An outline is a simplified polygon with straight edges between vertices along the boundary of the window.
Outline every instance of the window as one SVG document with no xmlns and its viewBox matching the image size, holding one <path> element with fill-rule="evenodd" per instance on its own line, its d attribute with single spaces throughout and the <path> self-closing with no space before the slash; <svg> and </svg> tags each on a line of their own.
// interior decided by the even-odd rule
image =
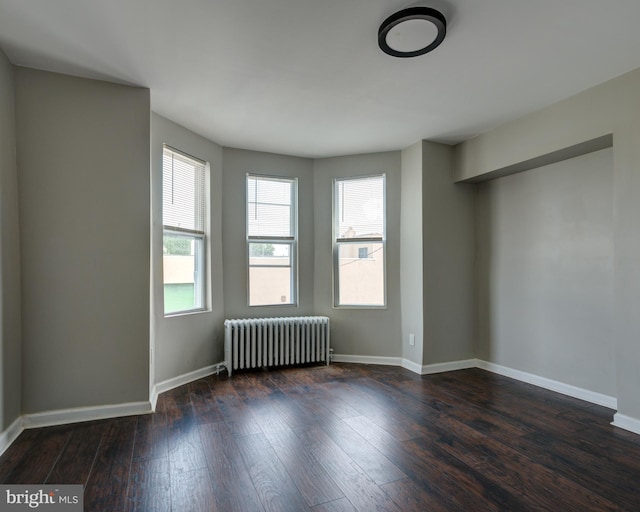
<svg viewBox="0 0 640 512">
<path fill-rule="evenodd" d="M 296 264 L 297 254 L 297 214 L 296 210 L 297 180 L 253 175 L 247 175 L 247 237 L 249 306 L 281 305 L 295 305 L 297 300 Z"/>
<path fill-rule="evenodd" d="M 339 307 L 386 307 L 385 271 L 385 249 L 386 245 L 385 226 L 385 175 L 334 180 L 334 306 Z"/>
<path fill-rule="evenodd" d="M 207 164 L 177 151 L 165 145 L 163 151 L 163 265 L 164 309 L 165 315 L 204 310 L 206 306 L 205 265 L 207 211 L 206 174 Z"/>
</svg>

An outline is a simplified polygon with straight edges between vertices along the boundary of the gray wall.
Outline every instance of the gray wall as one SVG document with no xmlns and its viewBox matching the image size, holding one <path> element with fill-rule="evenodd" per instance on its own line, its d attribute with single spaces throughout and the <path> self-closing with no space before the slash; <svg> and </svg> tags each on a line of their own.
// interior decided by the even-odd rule
<svg viewBox="0 0 640 512">
<path fill-rule="evenodd" d="M 468 359 L 474 357 L 474 230 L 474 188 L 469 185 L 452 183 L 453 147 L 424 141 L 422 145 L 423 180 L 422 184 L 423 220 L 424 332 L 423 365 Z"/>
<path fill-rule="evenodd" d="M 612 339 L 613 313 L 613 172 L 612 149 L 607 149 L 537 169 L 478 184 L 477 211 L 478 355 L 481 359 L 611 396 L 615 395 L 615 351 Z"/>
<path fill-rule="evenodd" d="M 613 133 L 613 155 L 614 167 L 613 190 L 613 241 L 614 245 L 613 290 L 614 299 L 613 320 L 613 337 L 616 355 L 616 395 L 618 402 L 618 413 L 640 421 L 640 371 L 640 314 L 640 231 L 637 227 L 640 212 L 640 102 L 640 69 L 629 73 L 464 143 L 458 147 L 455 174 L 457 180 L 481 179 L 488 173 Z"/>
<path fill-rule="evenodd" d="M 336 354 L 359 355 L 387 357 L 398 357 L 402 356 L 401 341 L 402 334 L 400 270 L 401 164 L 401 152 L 381 153 L 321 159 L 313 162 L 315 231 L 315 281 L 314 300 L 316 314 L 331 316 L 331 344 Z M 386 173 L 387 241 L 387 309 L 367 309 L 333 308 L 332 283 L 332 196 L 333 178 Z"/>
<path fill-rule="evenodd" d="M 152 119 L 152 272 L 152 356 L 156 359 L 151 369 L 155 372 L 153 384 L 220 362 L 224 359 L 224 346 L 223 325 L 224 319 L 222 241 L 222 147 L 154 113 Z M 205 312 L 164 318 L 162 274 L 162 150 L 164 143 L 209 163 L 210 203 L 208 261 L 209 310 Z"/>
<path fill-rule="evenodd" d="M 148 90 L 22 68 L 15 68 L 17 155 L 19 171 L 20 243 L 22 261 L 23 413 L 30 413 L 74 407 L 145 401 L 149 399 L 150 159 L 150 98 Z"/>
<path fill-rule="evenodd" d="M 226 318 L 242 318 L 268 316 L 310 315 L 314 313 L 313 295 L 314 279 L 314 224 L 313 201 L 314 188 L 312 160 L 289 156 L 228 148 L 223 149 L 223 202 L 222 223 L 224 270 L 224 298 Z M 257 173 L 298 179 L 298 265 L 299 283 L 298 306 L 248 307 L 247 292 L 246 213 L 246 173 Z"/>
<path fill-rule="evenodd" d="M 0 432 L 4 431 L 21 413 L 21 336 L 20 313 L 20 264 L 18 214 L 18 203 L 14 95 L 14 75 L 12 66 L 2 51 L 0 51 L 0 323 Z"/>
</svg>

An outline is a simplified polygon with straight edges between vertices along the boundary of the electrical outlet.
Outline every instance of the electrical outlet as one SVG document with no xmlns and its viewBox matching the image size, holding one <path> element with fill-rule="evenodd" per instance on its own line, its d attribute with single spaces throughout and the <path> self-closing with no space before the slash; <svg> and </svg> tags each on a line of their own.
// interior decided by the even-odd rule
<svg viewBox="0 0 640 512">
<path fill-rule="evenodd" d="M 415 346 L 415 334 L 411 333 L 409 335 L 409 345 L 411 346 Z"/>
</svg>

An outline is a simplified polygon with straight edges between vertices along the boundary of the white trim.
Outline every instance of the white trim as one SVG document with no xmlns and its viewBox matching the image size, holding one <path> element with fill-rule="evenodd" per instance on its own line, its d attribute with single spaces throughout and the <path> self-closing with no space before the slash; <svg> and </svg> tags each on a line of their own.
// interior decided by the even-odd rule
<svg viewBox="0 0 640 512">
<path fill-rule="evenodd" d="M 420 365 L 407 359 L 390 357 L 382 357 L 355 355 L 334 354 L 331 362 L 338 362 L 392 365 L 399 366 L 422 375 L 452 371 L 471 368 L 478 368 L 531 384 L 543 388 L 592 403 L 613 409 L 617 409 L 617 398 L 568 384 L 478 359 L 471 359 L 425 365 Z M 621 418 L 614 421 L 613 425 L 635 432 L 640 431 L 640 421 L 626 416 L 617 414 Z"/>
<path fill-rule="evenodd" d="M 154 387 L 152 391 L 152 398 L 157 399 L 157 395 L 164 392 L 205 377 L 220 372 L 222 367 L 227 368 L 226 360 L 219 363 L 201 368 L 166 380 L 158 383 Z M 155 401 L 152 401 L 154 405 L 155 409 Z"/>
<path fill-rule="evenodd" d="M 35 428 L 89 421 L 127 416 L 145 414 L 153 412 L 150 401 L 143 401 L 118 404 L 70 408 L 31 414 L 25 414 L 22 418 L 24 428 Z"/>
<path fill-rule="evenodd" d="M 422 369 L 423 367 L 419 364 L 407 359 L 403 358 L 401 361 L 401 366 L 406 369 L 418 374 L 422 374 Z"/>
<path fill-rule="evenodd" d="M 477 359 L 472 359 L 432 364 L 426 365 L 422 365 L 406 359 L 402 359 L 401 367 L 422 375 L 432 374 L 458 370 L 463 369 L 475 368 L 477 365 Z"/>
<path fill-rule="evenodd" d="M 458 370 L 465 369 L 473 368 L 477 367 L 478 360 L 474 359 L 469 359 L 467 360 L 462 360 L 442 363 L 438 363 L 426 365 L 423 365 L 420 372 L 422 375 L 439 373 Z"/>
<path fill-rule="evenodd" d="M 388 357 L 374 356 L 356 355 L 332 354 L 331 362 L 351 363 L 368 364 L 388 365 L 395 366 L 401 366 L 402 359 L 399 357 Z"/>
<path fill-rule="evenodd" d="M 2 455 L 6 450 L 24 430 L 22 416 L 20 416 L 6 429 L 0 433 L 0 455 Z"/>
<path fill-rule="evenodd" d="M 481 360 L 477 360 L 477 367 L 498 374 L 505 376 L 543 388 L 586 401 L 599 405 L 613 409 L 617 409 L 617 399 L 613 397 L 561 382 L 532 374 L 523 371 L 517 370 Z"/>
<path fill-rule="evenodd" d="M 636 434 L 640 434 L 640 420 L 635 418 L 618 413 L 614 414 L 614 421 L 610 424 L 612 425 L 634 433 Z"/>
<path fill-rule="evenodd" d="M 150 397 L 149 401 L 151 406 L 152 412 L 155 412 L 157 403 L 158 395 L 158 390 L 156 385 L 154 385 L 151 389 Z"/>
</svg>

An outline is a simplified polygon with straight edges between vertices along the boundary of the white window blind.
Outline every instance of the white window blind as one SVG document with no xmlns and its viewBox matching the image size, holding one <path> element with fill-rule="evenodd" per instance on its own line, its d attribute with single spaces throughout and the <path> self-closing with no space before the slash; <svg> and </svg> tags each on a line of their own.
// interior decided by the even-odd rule
<svg viewBox="0 0 640 512">
<path fill-rule="evenodd" d="M 206 222 L 205 163 L 176 151 L 165 145 L 163 157 L 163 224 L 166 229 L 204 235 Z"/>
<path fill-rule="evenodd" d="M 293 237 L 292 206 L 292 180 L 287 180 L 249 176 L 247 184 L 247 223 L 248 237 Z"/>
<path fill-rule="evenodd" d="M 382 239 L 384 232 L 384 175 L 353 179 L 342 179 L 336 181 L 336 210 L 337 216 L 336 223 L 337 231 L 336 236 L 338 240 L 351 239 Z"/>
</svg>

